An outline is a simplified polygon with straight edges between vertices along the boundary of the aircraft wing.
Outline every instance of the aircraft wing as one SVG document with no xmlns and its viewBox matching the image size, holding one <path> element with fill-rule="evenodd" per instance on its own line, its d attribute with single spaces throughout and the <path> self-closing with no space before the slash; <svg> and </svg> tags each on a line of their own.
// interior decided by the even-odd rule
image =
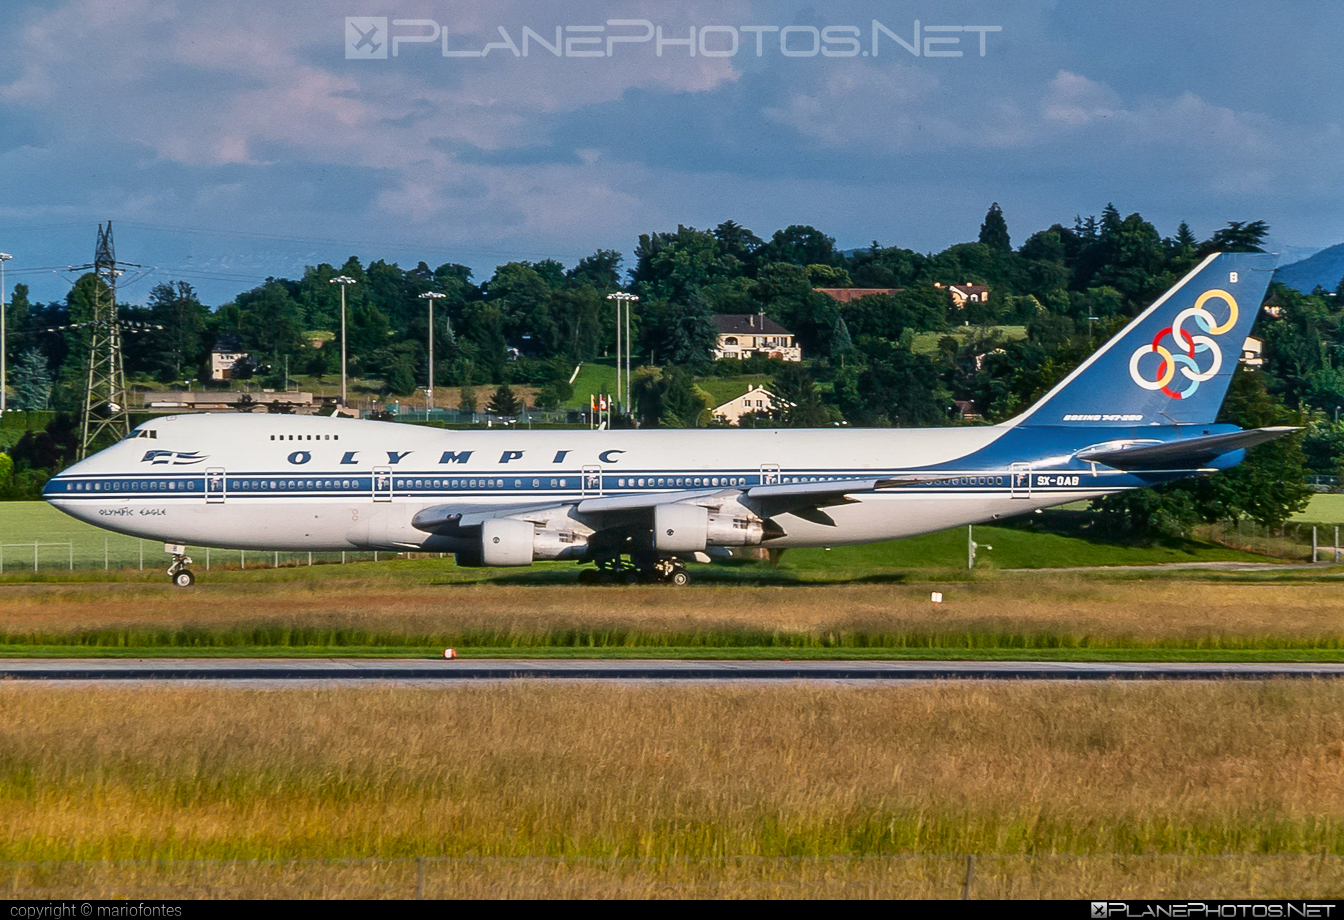
<svg viewBox="0 0 1344 920">
<path fill-rule="evenodd" d="M 514 505 L 444 504 L 424 509 L 414 516 L 412 526 L 425 532 L 454 535 L 464 529 L 482 526 L 487 520 L 502 518 L 545 520 L 559 510 L 569 508 L 585 518 L 629 518 L 666 504 L 697 504 L 713 507 L 729 503 L 744 502 L 764 519 L 788 513 L 833 526 L 834 522 L 819 509 L 855 501 L 848 495 L 904 486 L 929 477 L 854 479 L 662 492 L 648 492 L 628 495 L 604 496 L 525 506 Z"/>
<path fill-rule="evenodd" d="M 1111 449 L 1085 450 L 1076 455 L 1077 459 L 1102 464 L 1126 471 L 1197 469 L 1216 457 L 1237 450 L 1246 449 L 1275 439 L 1298 430 L 1294 427 L 1270 427 L 1155 444 L 1149 443 Z"/>
</svg>

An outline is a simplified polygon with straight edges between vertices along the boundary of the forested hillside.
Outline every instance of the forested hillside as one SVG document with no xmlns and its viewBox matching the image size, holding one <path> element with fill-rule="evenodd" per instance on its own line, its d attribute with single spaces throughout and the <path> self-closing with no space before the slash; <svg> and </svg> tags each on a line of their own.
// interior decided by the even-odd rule
<svg viewBox="0 0 1344 920">
<path fill-rule="evenodd" d="M 251 356 L 235 374 L 261 386 L 279 386 L 284 377 L 329 382 L 339 371 L 341 274 L 346 277 L 350 374 L 377 381 L 386 397 L 405 396 L 424 386 L 428 372 L 426 292 L 444 294 L 435 304 L 435 384 L 478 388 L 525 383 L 545 408 L 573 398 L 569 381 L 576 365 L 615 352 L 615 312 L 606 294 L 625 289 L 639 296 L 632 321 L 636 371 L 629 413 L 617 423 L 672 427 L 714 424 L 698 378 L 761 374 L 788 406 L 744 424 L 930 426 L 1001 421 L 1025 408 L 1209 252 L 1257 250 L 1268 229 L 1263 222 L 1234 222 L 1202 241 L 1183 223 L 1166 237 L 1138 213 L 1123 217 L 1116 208 L 1032 232 L 1016 244 L 998 204 L 989 207 L 976 240 L 926 254 L 894 246 L 843 251 L 820 229 L 796 224 L 762 237 L 730 220 L 708 230 L 686 227 L 640 235 L 630 256 L 602 249 L 568 267 L 551 260 L 505 263 L 484 280 L 459 264 L 402 266 L 380 260 L 309 266 L 299 279 L 274 278 L 211 309 L 183 281 L 158 285 L 145 306 L 121 306 L 122 319 L 137 332 L 126 337 L 126 369 L 131 380 L 153 385 L 209 385 L 208 356 L 215 342 L 226 336 Z M 1344 390 L 1337 351 L 1344 343 L 1339 291 L 1305 294 L 1276 285 L 1253 333 L 1264 340 L 1264 367 L 1238 377 L 1224 414 L 1239 425 L 1298 424 L 1309 428 L 1300 442 L 1268 449 L 1237 473 L 1134 499 L 1110 509 L 1126 527 L 1178 527 L 1201 516 L 1244 514 L 1271 521 L 1296 500 L 1287 494 L 1265 499 L 1272 510 L 1256 509 L 1244 492 L 1273 493 L 1277 483 L 1300 483 L 1303 464 L 1317 473 L 1335 474 L 1344 440 L 1338 421 Z M 99 279 L 87 274 L 62 302 L 32 303 L 25 285 L 16 285 L 9 307 L 10 406 L 75 414 L 82 396 L 85 350 L 76 324 L 89 318 Z M 798 335 L 805 361 L 712 361 L 713 314 L 764 314 Z M 17 473 L 37 471 L 68 456 L 60 419 L 42 453 L 36 436 L 8 445 L 16 471 L 0 475 L 14 492 Z M 988 299 L 955 306 L 948 285 L 987 285 Z M 854 287 L 891 290 L 843 302 L 816 289 Z M 965 419 L 956 402 L 971 403 L 975 419 Z"/>
</svg>

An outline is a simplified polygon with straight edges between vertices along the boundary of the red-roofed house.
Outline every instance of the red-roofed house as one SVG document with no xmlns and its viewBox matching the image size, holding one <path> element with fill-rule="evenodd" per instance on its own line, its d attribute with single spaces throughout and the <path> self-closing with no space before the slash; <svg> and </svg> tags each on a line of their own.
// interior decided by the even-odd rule
<svg viewBox="0 0 1344 920">
<path fill-rule="evenodd" d="M 905 289 L 897 288 L 814 288 L 814 291 L 825 294 L 842 303 L 849 303 L 867 296 L 880 295 L 894 295 Z"/>
</svg>

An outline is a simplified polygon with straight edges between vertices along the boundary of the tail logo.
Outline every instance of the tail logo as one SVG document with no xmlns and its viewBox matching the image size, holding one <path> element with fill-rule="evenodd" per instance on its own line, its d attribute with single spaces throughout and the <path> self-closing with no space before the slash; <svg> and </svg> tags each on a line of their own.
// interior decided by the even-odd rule
<svg viewBox="0 0 1344 920">
<path fill-rule="evenodd" d="M 1219 373 L 1223 360 L 1222 351 L 1213 337 L 1230 331 L 1236 324 L 1239 314 L 1238 304 L 1232 294 L 1215 288 L 1202 294 L 1193 307 L 1180 312 L 1170 326 L 1160 330 L 1149 344 L 1141 345 L 1132 355 L 1129 364 L 1130 376 L 1138 386 L 1148 390 L 1160 390 L 1172 399 L 1188 399 L 1196 393 L 1200 383 L 1211 379 Z M 1221 324 L 1205 306 L 1212 299 L 1222 300 L 1226 305 L 1228 316 Z M 1140 364 L 1146 365 L 1153 374 L 1151 378 L 1146 375 Z M 1188 322 L 1195 327 L 1195 335 L 1185 329 Z M 1156 363 L 1144 359 L 1151 355 L 1159 358 Z M 1169 336 L 1171 347 L 1166 347 L 1161 343 Z"/>
</svg>

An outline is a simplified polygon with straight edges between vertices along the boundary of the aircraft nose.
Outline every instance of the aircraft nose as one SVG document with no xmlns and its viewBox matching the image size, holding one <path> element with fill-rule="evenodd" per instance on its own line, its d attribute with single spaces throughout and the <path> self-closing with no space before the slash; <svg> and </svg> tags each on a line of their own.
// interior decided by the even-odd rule
<svg viewBox="0 0 1344 920">
<path fill-rule="evenodd" d="M 42 491 L 43 498 L 49 500 L 64 497 L 67 493 L 71 480 L 67 475 L 67 470 L 50 477 L 44 485 Z"/>
</svg>

